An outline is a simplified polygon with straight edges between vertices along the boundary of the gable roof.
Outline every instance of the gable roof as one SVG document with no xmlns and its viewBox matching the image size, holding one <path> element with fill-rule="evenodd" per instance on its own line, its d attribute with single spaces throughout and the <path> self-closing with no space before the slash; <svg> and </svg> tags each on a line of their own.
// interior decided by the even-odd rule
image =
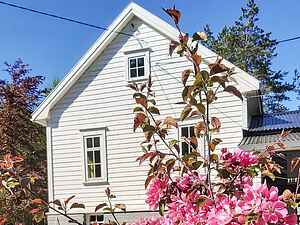
<svg viewBox="0 0 300 225">
<path fill-rule="evenodd" d="M 127 24 L 131 19 L 135 16 L 167 37 L 171 40 L 177 40 L 179 32 L 172 26 L 135 3 L 132 2 L 125 8 L 109 27 L 96 41 L 91 47 L 65 77 L 57 86 L 39 106 L 32 115 L 32 120 L 44 126 L 47 126 L 47 122 L 50 111 L 54 106 L 66 93 L 75 83 L 86 70 L 103 51 L 109 44 Z M 239 75 L 235 77 L 239 84 L 243 84 L 243 92 L 259 89 L 259 81 L 245 72 L 236 67 L 235 70 Z M 199 50 L 204 58 L 209 57 L 211 58 L 203 60 L 207 63 L 211 63 L 215 61 L 210 56 L 217 56 L 215 53 L 202 45 L 199 45 Z M 234 65 L 223 59 L 223 63 L 229 67 L 234 67 Z"/>
</svg>

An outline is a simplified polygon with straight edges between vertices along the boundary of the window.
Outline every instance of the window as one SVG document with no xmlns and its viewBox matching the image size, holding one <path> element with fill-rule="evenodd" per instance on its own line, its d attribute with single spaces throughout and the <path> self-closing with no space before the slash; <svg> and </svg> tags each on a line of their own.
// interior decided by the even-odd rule
<svg viewBox="0 0 300 225">
<path fill-rule="evenodd" d="M 90 215 L 89 218 L 88 225 L 94 225 L 103 224 L 104 220 L 104 215 Z"/>
<path fill-rule="evenodd" d="M 128 81 L 134 81 L 146 79 L 149 75 L 150 67 L 150 54 L 149 49 L 144 49 L 140 50 L 136 50 L 127 52 L 125 52 L 126 57 L 127 73 L 127 77 Z"/>
<path fill-rule="evenodd" d="M 142 77 L 146 76 L 145 75 L 145 56 L 141 56 L 137 57 L 129 58 L 129 75 L 130 79 L 134 79 Z"/>
<path fill-rule="evenodd" d="M 106 162 L 106 134 L 105 129 L 101 129 L 103 130 L 86 131 L 82 132 L 83 137 L 84 155 L 84 177 L 86 182 L 101 181 L 106 181 L 107 174 L 106 167 L 107 169 Z"/>
<path fill-rule="evenodd" d="M 181 154 L 184 155 L 191 153 L 193 148 L 192 148 L 191 144 L 187 144 L 183 139 L 184 137 L 187 138 L 195 137 L 194 130 L 194 126 L 181 126 L 180 129 L 180 139 L 181 145 L 180 143 L 181 150 Z"/>
</svg>

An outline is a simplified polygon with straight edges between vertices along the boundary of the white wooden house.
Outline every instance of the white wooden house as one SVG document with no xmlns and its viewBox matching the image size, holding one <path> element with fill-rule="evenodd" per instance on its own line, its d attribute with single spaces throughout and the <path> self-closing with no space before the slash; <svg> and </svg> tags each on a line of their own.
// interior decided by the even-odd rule
<svg viewBox="0 0 300 225">
<path fill-rule="evenodd" d="M 104 191 L 108 185 L 117 197 L 116 201 L 126 203 L 128 213 L 119 215 L 127 220 L 151 214 L 145 203 L 144 182 L 148 166 L 139 166 L 135 159 L 141 154 L 140 143 L 144 138 L 141 132 L 134 133 L 132 127 L 134 101 L 132 97 L 132 92 L 127 86 L 129 82 L 134 82 L 146 81 L 150 71 L 153 77 L 157 103 L 163 117 L 168 115 L 179 118 L 182 106 L 174 103 L 181 101 L 182 85 L 180 81 L 182 71 L 190 67 L 190 63 L 183 57 L 175 56 L 169 57 L 169 46 L 170 40 L 177 40 L 178 33 L 176 29 L 161 19 L 134 3 L 130 3 L 113 22 L 107 31 L 102 34 L 99 38 L 32 115 L 34 121 L 46 127 L 47 134 L 49 201 L 66 198 L 72 195 L 76 195 L 75 201 L 85 203 L 87 209 L 70 211 L 73 216 L 80 220 L 84 220 L 89 224 L 96 220 L 103 220 L 102 216 L 96 217 L 94 212 L 95 206 L 106 200 Z M 237 147 L 243 137 L 243 129 L 247 129 L 251 115 L 261 114 L 262 110 L 259 95 L 259 81 L 237 67 L 235 77 L 244 97 L 244 102 L 229 94 L 221 94 L 217 103 L 212 106 L 212 113 L 221 119 L 222 127 L 220 135 L 224 141 L 222 145 L 231 148 Z M 202 67 L 206 68 L 208 63 L 215 62 L 216 54 L 203 46 L 199 46 L 199 52 L 204 57 Z M 51 210 L 48 214 L 49 225 L 67 223 L 67 221 Z M 173 137 L 179 138 L 179 134 L 188 133 L 188 127 L 193 123 L 193 119 L 180 124 L 179 129 L 172 132 Z M 230 67 L 235 67 L 224 59 L 223 63 Z"/>
</svg>

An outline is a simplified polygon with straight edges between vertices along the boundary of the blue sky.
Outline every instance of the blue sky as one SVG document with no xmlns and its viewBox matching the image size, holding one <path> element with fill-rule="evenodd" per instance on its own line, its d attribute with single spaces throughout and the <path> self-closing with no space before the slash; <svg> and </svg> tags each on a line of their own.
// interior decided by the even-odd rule
<svg viewBox="0 0 300 225">
<path fill-rule="evenodd" d="M 29 64 L 35 74 L 46 76 L 45 85 L 49 85 L 53 79 L 61 79 L 72 67 L 103 31 L 67 22 L 30 13 L 0 5 L 0 68 L 4 68 L 1 63 L 6 61 L 12 62 L 19 57 Z M 182 25 L 183 29 L 190 32 L 202 30 L 204 24 L 210 24 L 214 32 L 218 32 L 224 25 L 230 25 L 240 14 L 240 8 L 247 2 L 243 0 L 212 0 L 208 1 L 200 0 L 136 0 L 137 3 L 164 19 L 169 20 L 161 8 L 175 5 L 183 12 Z M 6 0 L 9 2 L 59 15 L 76 19 L 100 26 L 108 26 L 112 21 L 130 1 L 124 0 L 83 0 L 79 1 L 69 0 Z M 267 31 L 272 32 L 272 37 L 278 40 L 284 39 L 300 35 L 300 0 L 257 0 L 260 10 L 260 24 Z M 278 55 L 272 67 L 290 72 L 297 68 L 300 69 L 300 40 L 281 44 L 278 48 Z M 286 104 L 292 109 L 296 102 L 292 101 Z M 6 76 L 1 71 L 0 76 Z"/>
</svg>

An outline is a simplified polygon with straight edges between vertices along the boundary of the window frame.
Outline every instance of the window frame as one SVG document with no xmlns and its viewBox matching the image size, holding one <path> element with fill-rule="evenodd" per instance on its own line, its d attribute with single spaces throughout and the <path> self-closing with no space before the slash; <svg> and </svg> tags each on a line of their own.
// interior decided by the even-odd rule
<svg viewBox="0 0 300 225">
<path fill-rule="evenodd" d="M 197 121 L 193 121 L 195 120 L 191 121 L 181 122 L 178 127 L 178 141 L 180 149 L 180 156 L 184 156 L 182 154 L 182 143 L 183 141 L 181 140 L 182 134 L 182 128 L 187 127 L 194 127 Z M 204 141 L 204 137 L 199 137 L 201 138 L 197 138 L 198 142 L 198 149 L 202 144 L 204 147 L 205 142 Z M 207 154 L 205 153 L 204 153 L 202 154 Z"/>
<path fill-rule="evenodd" d="M 84 184 L 96 184 L 104 182 L 106 183 L 107 181 L 107 151 L 106 128 L 100 128 L 98 129 L 86 130 L 82 130 L 80 131 L 81 135 L 82 146 L 83 158 L 82 162 L 83 168 L 83 176 Z M 87 146 L 87 141 L 86 143 L 87 138 L 92 138 L 97 137 L 101 138 L 100 139 L 100 148 L 99 146 L 100 154 L 101 175 L 101 177 L 97 177 L 91 178 L 88 177 L 88 163 L 87 159 L 88 159 L 87 155 L 88 151 Z M 93 148 L 93 153 L 95 150 L 95 148 Z"/>
<path fill-rule="evenodd" d="M 126 80 L 129 82 L 133 82 L 146 80 L 149 78 L 150 70 L 150 50 L 148 49 L 139 49 L 141 50 L 136 50 L 124 52 L 125 56 L 126 72 Z M 134 59 L 134 57 L 137 61 L 137 58 L 141 58 L 142 56 L 144 59 L 144 76 L 138 76 L 138 70 L 139 66 L 137 65 L 136 64 L 137 76 L 135 77 L 131 77 L 130 70 L 130 59 Z"/>
<path fill-rule="evenodd" d="M 105 219 L 104 218 L 104 214 L 87 214 L 86 223 L 88 225 L 92 224 L 91 223 L 91 216 L 96 216 L 96 220 L 97 220 L 97 216 L 102 216 L 103 218 L 103 220 L 101 221 L 94 221 L 92 222 L 97 222 L 97 224 L 104 224 Z"/>
</svg>

